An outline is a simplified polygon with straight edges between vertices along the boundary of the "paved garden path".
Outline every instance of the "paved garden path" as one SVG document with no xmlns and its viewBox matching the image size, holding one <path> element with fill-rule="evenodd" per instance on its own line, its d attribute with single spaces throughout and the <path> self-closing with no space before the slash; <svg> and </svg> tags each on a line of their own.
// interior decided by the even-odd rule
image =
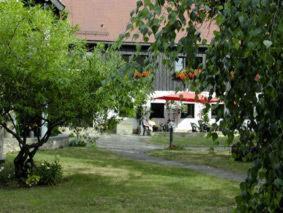
<svg viewBox="0 0 283 213">
<path fill-rule="evenodd" d="M 149 143 L 149 137 L 145 136 L 125 135 L 102 135 L 97 142 L 97 147 L 100 148 L 106 149 L 132 159 L 142 161 L 159 164 L 167 166 L 172 166 L 182 168 L 189 169 L 210 175 L 230 180 L 237 181 L 241 181 L 245 179 L 245 176 L 240 174 L 212 167 L 204 165 L 200 165 L 180 162 L 179 161 L 167 160 L 160 158 L 149 156 L 145 153 L 152 150 L 161 149 L 165 148 L 165 146 L 152 144 Z"/>
</svg>

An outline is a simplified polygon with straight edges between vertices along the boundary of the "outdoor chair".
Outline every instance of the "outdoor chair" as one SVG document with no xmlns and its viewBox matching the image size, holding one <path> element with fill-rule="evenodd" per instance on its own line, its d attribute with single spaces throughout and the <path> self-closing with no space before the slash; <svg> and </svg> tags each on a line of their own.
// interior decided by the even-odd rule
<svg viewBox="0 0 283 213">
<path fill-rule="evenodd" d="M 199 125 L 200 132 L 207 132 L 211 129 L 210 128 L 206 123 L 203 122 L 205 121 L 200 120 L 198 121 Z"/>
<path fill-rule="evenodd" d="M 168 129 L 168 125 L 163 123 L 160 123 L 160 130 L 163 132 L 168 132 L 169 130 Z"/>
<path fill-rule="evenodd" d="M 142 120 L 143 134 L 144 137 L 146 134 L 150 136 L 151 134 L 151 130 L 149 125 L 147 121 L 146 120 Z"/>
<path fill-rule="evenodd" d="M 192 128 L 192 132 L 197 132 L 199 128 L 196 124 L 191 122 L 192 123 L 190 123 Z"/>
</svg>

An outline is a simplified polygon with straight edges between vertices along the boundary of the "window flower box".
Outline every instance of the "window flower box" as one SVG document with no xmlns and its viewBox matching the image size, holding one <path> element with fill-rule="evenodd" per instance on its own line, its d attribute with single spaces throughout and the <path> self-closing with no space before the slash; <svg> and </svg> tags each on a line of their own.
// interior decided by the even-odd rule
<svg viewBox="0 0 283 213">
<path fill-rule="evenodd" d="M 200 68 L 194 69 L 196 70 L 191 70 L 187 68 L 188 69 L 185 69 L 181 71 L 174 74 L 174 78 L 177 80 L 181 80 L 182 81 L 190 79 L 191 80 L 196 78 L 202 71 L 202 69 Z"/>
<path fill-rule="evenodd" d="M 135 71 L 134 74 L 134 78 L 136 79 L 145 78 L 149 76 L 151 72 L 152 71 Z"/>
</svg>

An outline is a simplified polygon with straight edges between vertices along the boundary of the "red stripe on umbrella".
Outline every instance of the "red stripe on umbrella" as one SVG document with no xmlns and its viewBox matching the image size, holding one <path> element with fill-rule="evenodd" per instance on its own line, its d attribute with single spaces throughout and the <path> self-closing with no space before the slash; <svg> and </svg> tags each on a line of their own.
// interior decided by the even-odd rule
<svg viewBox="0 0 283 213">
<path fill-rule="evenodd" d="M 202 95 L 198 94 L 196 94 L 193 92 L 178 92 L 180 93 L 173 94 L 157 97 L 155 99 L 170 101 L 182 101 L 191 102 L 204 103 L 202 104 L 209 103 L 215 103 L 220 101 L 219 99 L 215 98 L 210 99 L 210 100 L 206 97 Z"/>
</svg>

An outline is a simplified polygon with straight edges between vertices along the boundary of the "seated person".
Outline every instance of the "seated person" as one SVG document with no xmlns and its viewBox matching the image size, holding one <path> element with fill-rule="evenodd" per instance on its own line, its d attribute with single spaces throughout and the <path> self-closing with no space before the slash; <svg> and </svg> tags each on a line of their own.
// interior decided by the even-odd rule
<svg viewBox="0 0 283 213">
<path fill-rule="evenodd" d="M 146 118 L 143 118 L 142 121 L 143 130 L 143 134 L 144 136 L 147 130 L 148 135 L 150 135 L 150 132 L 153 131 L 153 127 L 152 126 Z"/>
<path fill-rule="evenodd" d="M 156 123 L 151 119 L 149 120 L 148 121 L 148 122 L 152 129 L 152 131 L 154 131 L 158 130 L 158 127 Z"/>
</svg>

